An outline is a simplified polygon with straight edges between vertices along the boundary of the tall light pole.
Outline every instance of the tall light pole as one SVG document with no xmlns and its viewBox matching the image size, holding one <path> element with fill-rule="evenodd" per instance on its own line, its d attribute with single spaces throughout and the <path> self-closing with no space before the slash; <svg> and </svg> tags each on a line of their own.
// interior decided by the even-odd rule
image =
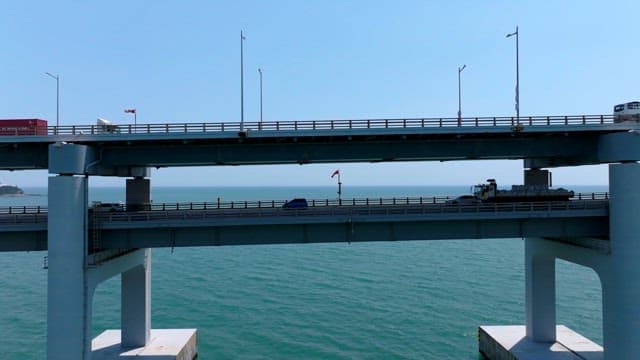
<svg viewBox="0 0 640 360">
<path fill-rule="evenodd" d="M 59 120 L 59 75 L 54 75 L 48 72 L 44 73 L 56 80 L 56 133 L 58 132 Z"/>
<path fill-rule="evenodd" d="M 243 33 L 241 30 L 241 55 L 240 60 L 241 80 L 241 116 L 240 127 L 240 131 L 243 131 L 244 113 L 243 91 L 243 43 L 245 39 L 244 35 L 243 37 Z"/>
<path fill-rule="evenodd" d="M 339 168 L 332 173 L 331 178 L 333 178 L 336 174 L 338 177 L 338 193 L 337 191 L 338 197 L 338 204 L 341 205 L 342 205 L 341 198 L 341 187 L 342 183 L 341 181 Z"/>
<path fill-rule="evenodd" d="M 513 33 L 507 34 L 506 37 L 508 38 L 515 35 L 516 39 L 516 85 L 515 94 L 516 92 L 515 98 L 516 118 L 518 126 L 520 124 L 519 119 L 519 37 L 518 26 L 516 26 L 516 31 Z"/>
<path fill-rule="evenodd" d="M 466 64 L 461 67 L 458 67 L 458 116 L 458 126 L 461 126 L 461 118 L 462 120 L 461 113 L 461 72 L 466 68 Z"/>
<path fill-rule="evenodd" d="M 262 122 L 263 118 L 263 106 L 262 93 L 263 95 L 262 88 L 262 83 L 263 85 L 262 78 L 262 69 L 260 68 L 258 68 L 260 83 L 260 122 Z"/>
</svg>

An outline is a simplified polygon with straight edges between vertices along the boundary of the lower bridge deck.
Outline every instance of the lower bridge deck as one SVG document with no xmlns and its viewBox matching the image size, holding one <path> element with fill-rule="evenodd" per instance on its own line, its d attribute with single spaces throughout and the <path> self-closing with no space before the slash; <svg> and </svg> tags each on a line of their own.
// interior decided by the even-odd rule
<svg viewBox="0 0 640 360">
<path fill-rule="evenodd" d="M 309 206 L 301 208 L 282 208 L 282 202 L 272 201 L 249 202 L 154 204 L 141 209 L 113 208 L 108 211 L 89 211 L 87 237 L 90 251 L 153 247 L 209 246 L 301 243 L 381 241 L 543 237 L 609 252 L 608 199 L 606 195 L 582 194 L 570 201 L 462 204 L 453 204 L 442 198 L 420 198 L 317 200 L 309 201 Z M 8 208 L 0 212 L 0 251 L 34 251 L 47 249 L 47 211 L 45 207 L 31 208 Z"/>
</svg>

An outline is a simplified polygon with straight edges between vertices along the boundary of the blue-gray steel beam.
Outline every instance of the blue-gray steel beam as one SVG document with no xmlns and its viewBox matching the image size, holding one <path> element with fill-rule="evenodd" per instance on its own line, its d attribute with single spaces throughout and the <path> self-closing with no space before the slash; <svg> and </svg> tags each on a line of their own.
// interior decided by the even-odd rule
<svg viewBox="0 0 640 360">
<path fill-rule="evenodd" d="M 498 238 L 547 237 L 568 241 L 572 238 L 584 237 L 608 239 L 608 216 L 599 210 L 571 215 L 557 216 L 546 214 L 533 217 L 521 214 L 512 217 L 473 213 L 455 218 L 453 213 L 446 216 L 430 217 L 422 215 L 406 216 L 334 216 L 322 219 L 317 216 L 282 217 L 269 220 L 261 217 L 247 218 L 236 216 L 226 219 L 209 220 L 185 217 L 168 220 L 147 220 L 106 223 L 101 224 L 101 249 L 112 249 L 155 247 L 239 245 L 300 243 L 389 241 L 406 240 L 467 239 Z M 41 241 L 46 235 L 46 224 L 27 224 L 20 226 L 23 230 L 18 236 L 16 232 L 3 232 L 0 251 L 46 250 L 46 242 Z M 581 246 L 596 247 L 602 244 L 587 244 Z M 15 229 L 21 225 L 13 225 Z"/>
<path fill-rule="evenodd" d="M 48 145 L 54 142 L 62 142 L 86 145 L 94 149 L 95 159 L 90 174 L 119 175 L 118 168 L 154 166 L 192 166 L 221 165 L 350 162 L 407 161 L 439 161 L 469 159 L 527 159 L 551 166 L 575 165 L 617 161 L 616 151 L 610 152 L 606 147 L 611 141 L 600 141 L 603 135 L 633 131 L 635 125 L 623 124 L 560 125 L 526 127 L 521 131 L 514 131 L 508 126 L 436 127 L 398 127 L 376 128 L 269 131 L 250 131 L 242 137 L 235 131 L 150 133 L 146 134 L 86 134 L 47 136 L 0 137 L 0 169 L 28 169 L 48 167 Z M 599 152 L 599 146 L 605 147 L 604 153 Z M 636 155 L 625 153 L 625 157 Z"/>
</svg>

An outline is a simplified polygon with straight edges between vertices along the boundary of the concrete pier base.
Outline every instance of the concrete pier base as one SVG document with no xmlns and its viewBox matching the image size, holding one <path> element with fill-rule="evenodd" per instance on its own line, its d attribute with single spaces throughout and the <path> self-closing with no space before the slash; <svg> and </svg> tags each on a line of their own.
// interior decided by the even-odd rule
<svg viewBox="0 0 640 360">
<path fill-rule="evenodd" d="M 197 329 L 151 329 L 149 342 L 145 347 L 123 348 L 121 345 L 121 330 L 107 330 L 92 340 L 92 360 L 116 360 L 131 359 L 168 360 L 192 360 L 196 358 L 197 354 Z"/>
<path fill-rule="evenodd" d="M 589 360 L 604 360 L 603 348 L 565 326 L 561 325 L 556 325 L 556 342 L 535 342 L 525 336 L 527 331 L 525 326 L 513 325 L 515 326 L 479 326 L 479 351 L 487 358 L 491 360 L 578 360 L 582 359 Z"/>
</svg>

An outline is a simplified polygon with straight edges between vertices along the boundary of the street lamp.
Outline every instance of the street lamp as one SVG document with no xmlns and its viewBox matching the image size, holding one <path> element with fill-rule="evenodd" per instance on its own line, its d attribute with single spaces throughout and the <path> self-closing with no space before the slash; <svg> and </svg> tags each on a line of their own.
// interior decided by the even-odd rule
<svg viewBox="0 0 640 360">
<path fill-rule="evenodd" d="M 461 67 L 458 67 L 458 116 L 458 126 L 461 126 L 461 77 L 461 72 L 466 68 L 466 64 Z"/>
<path fill-rule="evenodd" d="M 517 124 L 519 125 L 520 124 L 519 119 L 519 37 L 518 26 L 516 26 L 516 31 L 513 33 L 507 34 L 506 37 L 508 38 L 515 35 L 516 39 L 516 75 L 515 104 Z"/>
<path fill-rule="evenodd" d="M 260 68 L 258 68 L 259 75 L 260 81 L 260 122 L 262 122 L 263 118 L 263 110 L 262 91 L 262 69 Z"/>
<path fill-rule="evenodd" d="M 240 57 L 241 83 L 241 116 L 240 127 L 240 131 L 243 131 L 244 114 L 243 97 L 243 43 L 245 39 L 244 35 L 243 37 L 243 33 L 241 30 L 241 52 Z"/>
<path fill-rule="evenodd" d="M 54 75 L 48 72 L 44 73 L 56 80 L 56 133 L 58 132 L 59 120 L 59 77 L 58 75 Z"/>
<path fill-rule="evenodd" d="M 341 181 L 339 168 L 332 173 L 331 178 L 333 178 L 336 174 L 338 177 L 338 189 L 337 193 L 338 195 L 338 204 L 341 205 L 342 205 L 341 196 L 342 193 L 341 188 L 342 183 Z"/>
</svg>

